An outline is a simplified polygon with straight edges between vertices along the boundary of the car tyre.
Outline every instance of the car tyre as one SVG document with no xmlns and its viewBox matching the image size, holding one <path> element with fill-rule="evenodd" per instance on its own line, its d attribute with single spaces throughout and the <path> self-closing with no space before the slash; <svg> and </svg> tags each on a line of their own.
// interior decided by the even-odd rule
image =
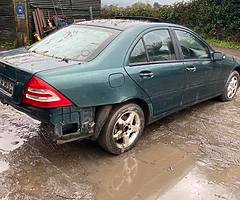
<svg viewBox="0 0 240 200">
<path fill-rule="evenodd" d="M 145 117 L 143 111 L 140 106 L 132 103 L 128 104 L 117 106 L 112 110 L 109 116 L 107 121 L 104 126 L 98 139 L 98 142 L 101 147 L 108 152 L 115 155 L 118 155 L 128 151 L 135 146 L 138 140 L 142 134 L 144 129 L 145 123 Z"/>
<path fill-rule="evenodd" d="M 220 99 L 225 102 L 230 101 L 234 99 L 236 95 L 240 85 L 240 76 L 238 72 L 234 70 L 230 75 L 227 81 L 224 89 L 224 93 L 220 96 Z"/>
</svg>

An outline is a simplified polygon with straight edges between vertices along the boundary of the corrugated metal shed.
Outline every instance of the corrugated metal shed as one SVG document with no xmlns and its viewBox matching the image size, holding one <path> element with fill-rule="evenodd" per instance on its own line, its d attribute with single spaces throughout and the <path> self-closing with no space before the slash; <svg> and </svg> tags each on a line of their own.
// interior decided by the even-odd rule
<svg viewBox="0 0 240 200">
<path fill-rule="evenodd" d="M 14 40 L 16 36 L 16 30 L 15 21 L 14 10 L 13 1 L 11 0 L 0 0 L 0 39 L 9 40 Z"/>
</svg>

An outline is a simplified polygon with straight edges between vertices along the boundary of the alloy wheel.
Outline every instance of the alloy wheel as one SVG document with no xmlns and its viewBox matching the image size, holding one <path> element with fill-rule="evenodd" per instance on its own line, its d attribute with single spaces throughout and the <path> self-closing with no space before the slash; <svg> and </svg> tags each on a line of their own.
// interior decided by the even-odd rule
<svg viewBox="0 0 240 200">
<path fill-rule="evenodd" d="M 132 144 L 133 144 L 140 132 L 141 128 L 141 122 L 140 117 L 138 113 L 134 111 L 127 111 L 119 117 L 114 126 L 113 133 L 113 138 L 115 143 L 118 148 L 123 149 L 127 148 L 128 147 Z"/>
<path fill-rule="evenodd" d="M 233 76 L 230 81 L 227 89 L 227 95 L 229 99 L 232 99 L 236 94 L 238 88 L 239 82 L 239 81 L 237 76 Z"/>
</svg>

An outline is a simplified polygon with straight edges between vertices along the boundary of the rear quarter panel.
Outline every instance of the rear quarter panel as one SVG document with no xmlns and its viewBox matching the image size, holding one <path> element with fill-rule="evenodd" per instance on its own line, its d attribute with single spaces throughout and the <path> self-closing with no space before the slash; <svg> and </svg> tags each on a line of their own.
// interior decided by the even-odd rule
<svg viewBox="0 0 240 200">
<path fill-rule="evenodd" d="M 67 97 L 79 107 L 93 107 L 102 105 L 106 105 L 119 103 L 123 102 L 128 99 L 135 98 L 147 99 L 147 97 L 133 82 L 126 73 L 123 68 L 119 68 L 113 69 L 112 68 L 99 70 L 83 70 L 80 65 L 76 67 L 80 70 L 72 71 L 68 69 L 64 70 L 60 70 L 57 72 L 48 72 L 47 74 L 41 73 L 36 75 L 49 83 Z M 110 74 L 121 74 L 121 76 L 117 76 L 113 82 L 117 83 L 115 88 L 114 84 L 110 84 L 109 80 Z"/>
<path fill-rule="evenodd" d="M 139 31 L 135 30 L 127 30 L 122 33 L 94 60 L 88 63 L 82 64 L 45 71 L 38 73 L 35 75 L 46 81 L 57 89 L 79 107 L 88 107 L 121 103 L 127 100 L 135 98 L 141 99 L 150 104 L 149 98 L 144 91 L 135 84 L 125 71 L 123 66 L 125 57 L 129 47 L 136 37 Z"/>
</svg>

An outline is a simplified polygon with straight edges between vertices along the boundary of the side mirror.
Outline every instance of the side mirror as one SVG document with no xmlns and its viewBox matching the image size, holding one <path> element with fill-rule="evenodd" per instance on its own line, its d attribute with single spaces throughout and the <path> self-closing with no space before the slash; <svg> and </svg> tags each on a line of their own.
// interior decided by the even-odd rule
<svg viewBox="0 0 240 200">
<path fill-rule="evenodd" d="M 213 52 L 212 55 L 213 60 L 216 61 L 223 61 L 221 60 L 225 59 L 225 55 L 221 52 Z"/>
</svg>

